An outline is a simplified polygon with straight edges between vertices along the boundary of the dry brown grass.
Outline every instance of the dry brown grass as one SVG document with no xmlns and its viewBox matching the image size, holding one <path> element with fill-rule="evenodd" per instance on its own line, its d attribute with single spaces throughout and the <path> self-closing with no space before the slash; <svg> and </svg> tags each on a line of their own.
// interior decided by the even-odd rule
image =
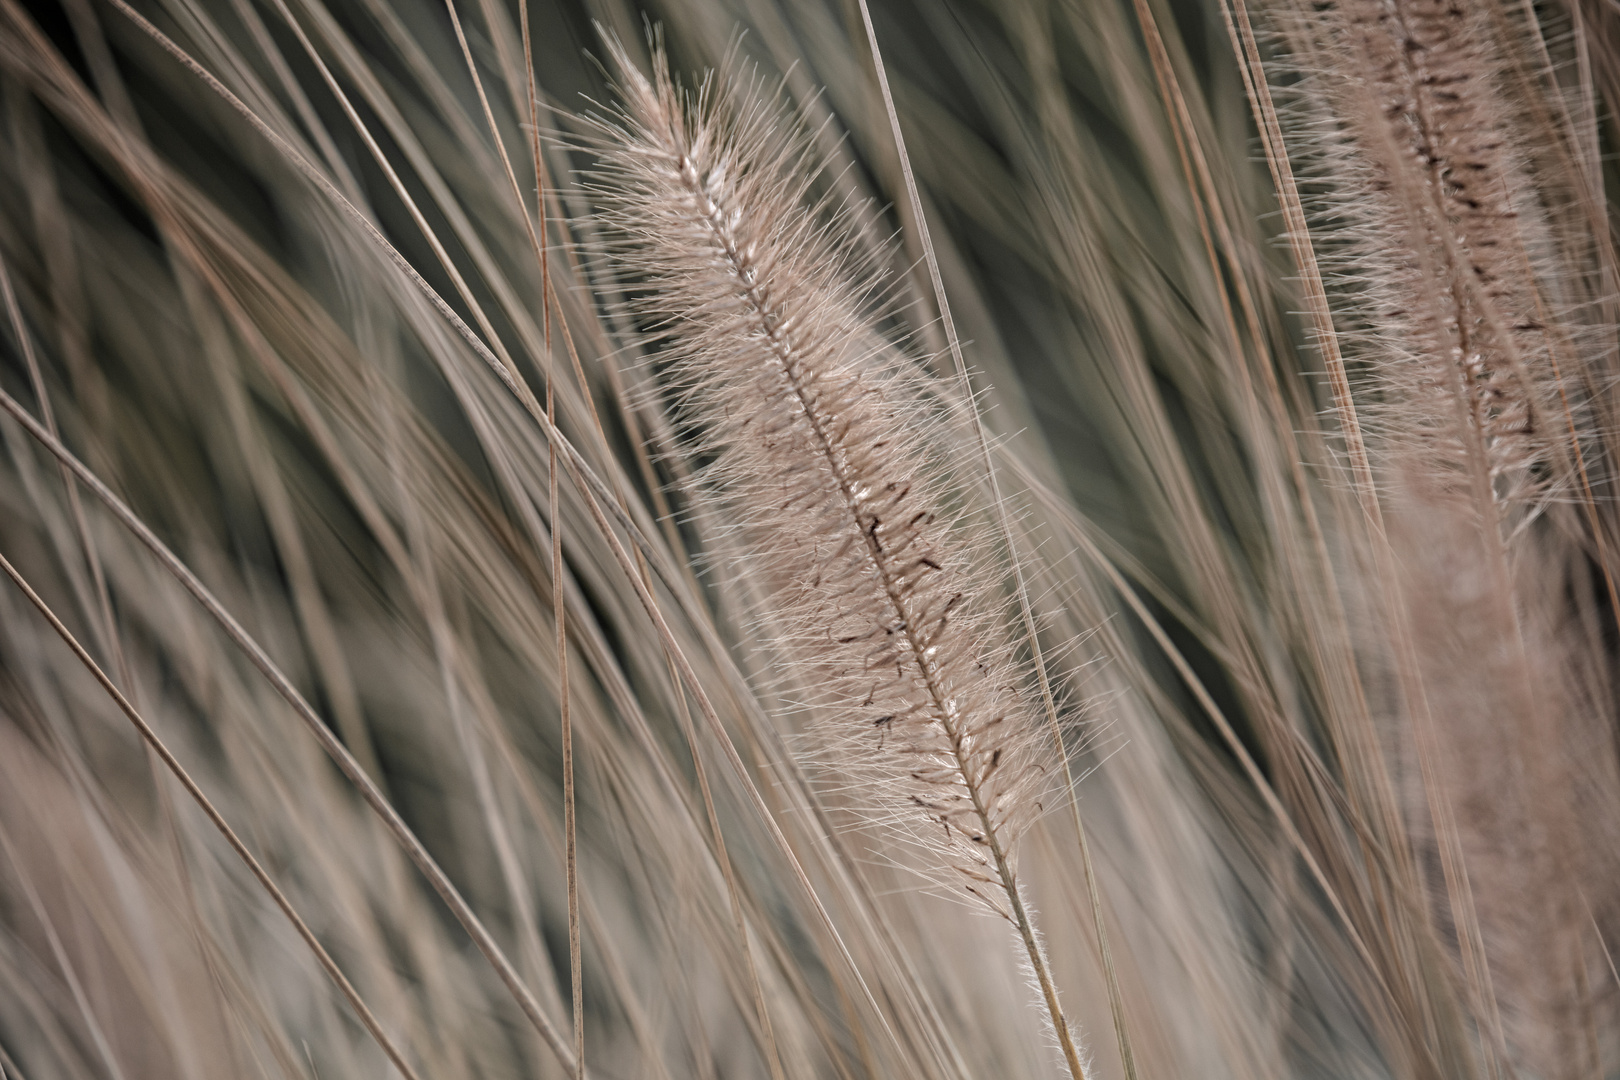
<svg viewBox="0 0 1620 1080">
<path fill-rule="evenodd" d="M 387 0 L 0 0 L 1 554 L 13 580 L 0 590 L 0 1068 L 6 1077 L 439 1076 L 861 1077 L 1142 1076 L 1604 1077 L 1620 1071 L 1620 975 L 1616 975 L 1615 500 L 1614 14 L 1610 5 L 999 3 L 728 3 L 675 0 L 650 9 L 697 104 L 674 92 L 629 6 Z M 618 92 L 592 60 L 619 39 Z"/>
</svg>

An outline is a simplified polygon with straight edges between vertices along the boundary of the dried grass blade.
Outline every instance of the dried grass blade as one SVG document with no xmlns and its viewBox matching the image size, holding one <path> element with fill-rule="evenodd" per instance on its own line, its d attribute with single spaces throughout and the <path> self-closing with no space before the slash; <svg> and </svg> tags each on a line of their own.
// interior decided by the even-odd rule
<svg viewBox="0 0 1620 1080">
<path fill-rule="evenodd" d="M 157 536 L 122 500 L 4 391 L 0 389 L 0 406 L 88 488 L 207 612 L 294 711 L 302 723 L 350 781 L 423 874 L 496 971 L 531 1023 L 537 1028 L 571 1077 L 575 1072 L 574 1058 L 503 951 L 433 857 L 341 742 L 271 658 L 185 564 Z"/>
<path fill-rule="evenodd" d="M 874 67 L 905 182 L 912 217 L 925 257 L 936 302 L 961 387 L 962 400 L 969 411 L 999 527 L 1013 574 L 1027 641 L 1032 654 L 1044 708 L 1063 770 L 1066 794 L 1079 843 L 1106 980 L 1116 1037 L 1128 1077 L 1135 1080 L 1135 1067 L 1108 938 L 1068 754 L 1064 746 L 1056 706 L 1017 551 L 987 437 L 955 325 L 888 78 L 867 0 L 858 0 Z M 1020 927 L 1067 1064 L 1075 1080 L 1083 1080 L 1085 1071 L 1057 998 L 1056 989 L 1015 896 L 1015 908 L 1021 917 Z"/>
<path fill-rule="evenodd" d="M 149 724 L 14 566 L 0 553 L 0 568 L 41 614 L 137 730 L 142 739 L 172 773 L 295 928 L 325 972 L 354 1009 L 363 1026 L 406 1080 L 419 1080 L 417 1073 L 301 916 L 268 873 Z"/>
</svg>

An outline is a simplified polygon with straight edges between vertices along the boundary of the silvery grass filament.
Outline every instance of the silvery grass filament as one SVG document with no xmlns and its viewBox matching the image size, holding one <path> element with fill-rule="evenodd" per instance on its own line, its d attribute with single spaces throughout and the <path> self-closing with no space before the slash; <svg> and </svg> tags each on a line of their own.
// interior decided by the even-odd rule
<svg viewBox="0 0 1620 1080">
<path fill-rule="evenodd" d="M 767 598 L 780 652 L 808 692 L 805 709 L 856 790 L 862 814 L 925 851 L 929 876 L 951 892 L 970 895 L 1015 926 L 1072 1075 L 1084 1076 L 1017 873 L 1016 841 L 1039 812 L 1049 745 L 1018 688 L 1021 675 L 993 600 L 997 585 L 960 529 L 950 486 L 950 432 L 929 404 L 923 370 L 874 329 L 884 312 L 880 275 L 871 255 L 840 239 L 841 215 L 829 196 L 816 196 L 821 171 L 799 119 L 743 80 L 710 77 L 692 97 L 675 87 L 660 52 L 650 81 L 613 45 L 626 104 L 615 120 L 599 122 L 600 194 L 615 237 L 608 254 L 638 289 L 637 312 L 664 341 L 663 361 L 683 416 L 701 431 L 702 482 L 735 522 L 747 554 L 740 568 Z"/>
</svg>

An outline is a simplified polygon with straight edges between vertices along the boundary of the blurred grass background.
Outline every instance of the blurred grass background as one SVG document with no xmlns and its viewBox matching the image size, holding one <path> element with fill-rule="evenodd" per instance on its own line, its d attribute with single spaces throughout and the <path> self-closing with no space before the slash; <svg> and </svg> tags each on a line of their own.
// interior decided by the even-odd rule
<svg viewBox="0 0 1620 1080">
<path fill-rule="evenodd" d="M 420 1076 L 565 1076 L 572 1069 L 554 589 L 565 603 L 576 758 L 586 1061 L 600 1077 L 763 1077 L 771 1056 L 751 996 L 758 977 L 786 1076 L 1003 1077 L 1056 1074 L 999 925 L 919 889 L 796 760 L 771 649 L 750 637 L 748 584 L 724 574 L 727 532 L 689 492 L 683 436 L 597 243 L 576 114 L 610 107 L 597 24 L 638 50 L 655 24 L 689 83 L 736 51 L 817 120 L 831 181 L 865 200 L 851 243 L 885 246 L 907 323 L 944 378 L 950 370 L 856 5 L 839 0 L 531 5 L 545 176 L 528 165 L 526 77 L 516 4 L 419 0 L 0 0 L 0 254 L 14 303 L 0 342 L 0 386 L 145 521 L 252 635 L 455 883 L 538 1003 L 539 1029 L 281 695 L 117 518 L 12 415 L 0 420 L 0 552 L 40 592 L 254 851 Z M 1556 1047 L 1517 1074 L 1469 1000 L 1443 907 L 1420 801 L 1405 797 L 1393 834 L 1365 808 L 1365 790 L 1413 785 L 1385 658 L 1362 644 L 1378 617 L 1314 351 L 1225 9 L 1209 3 L 882 0 L 872 10 L 952 303 L 1019 513 L 1017 541 L 1074 726 L 1072 754 L 1139 1076 L 1611 1076 L 1620 1065 L 1616 980 L 1599 947 L 1620 912 L 1611 894 L 1585 897 L 1578 994 L 1556 1018 Z M 14 1077 L 372 1076 L 396 1070 L 271 901 L 43 619 L 9 586 L 0 592 L 0 1067 Z M 1073 828 L 1055 811 L 1027 841 L 1025 861 L 1069 1007 L 1103 1077 L 1124 1076 Z M 1600 102 L 1614 105 L 1614 5 L 1593 0 L 1579 24 L 1555 4 L 1540 13 L 1562 69 L 1587 40 Z M 545 433 L 445 311 L 540 396 L 556 394 L 558 427 L 600 488 L 564 479 L 552 505 Z M 626 546 L 720 722 L 706 723 L 591 507 Z M 1368 697 L 1390 765 L 1372 768 L 1344 738 L 1347 686 Z M 552 308 L 523 222 L 543 188 Z M 1390 844 L 1417 851 L 1421 881 L 1401 878 Z M 747 940 L 733 918 L 727 874 L 734 872 Z M 565 573 L 552 580 L 552 530 L 561 535 Z"/>
</svg>

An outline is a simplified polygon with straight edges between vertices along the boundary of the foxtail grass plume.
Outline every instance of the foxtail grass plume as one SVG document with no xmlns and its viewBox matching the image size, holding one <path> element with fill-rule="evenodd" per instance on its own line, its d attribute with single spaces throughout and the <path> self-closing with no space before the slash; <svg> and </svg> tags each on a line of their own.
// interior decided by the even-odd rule
<svg viewBox="0 0 1620 1080">
<path fill-rule="evenodd" d="M 1537 117 L 1501 85 L 1512 78 L 1515 44 L 1502 38 L 1512 16 L 1489 5 L 1352 3 L 1321 6 L 1310 19 L 1327 67 L 1317 75 L 1318 102 L 1334 112 L 1325 149 L 1338 210 L 1337 239 L 1356 253 L 1343 276 L 1357 300 L 1347 330 L 1368 342 L 1362 357 L 1376 368 L 1378 428 L 1393 452 L 1419 459 L 1430 485 L 1498 504 L 1543 500 L 1555 489 L 1567 490 L 1573 479 L 1569 405 L 1560 398 L 1559 340 L 1554 322 L 1563 314 L 1565 255 L 1549 233 L 1546 200 L 1557 188 L 1530 182 Z M 1577 358 L 1566 354 L 1562 367 L 1573 377 Z"/>
<path fill-rule="evenodd" d="M 1391 652 L 1408 725 L 1391 733 L 1417 759 L 1408 812 L 1429 820 L 1427 847 L 1443 869 L 1435 920 L 1455 939 L 1484 1059 L 1544 1076 L 1579 1076 L 1583 1051 L 1565 1037 L 1591 1009 L 1585 971 L 1602 953 L 1581 898 L 1605 893 L 1617 790 L 1610 757 L 1608 657 L 1589 598 L 1614 591 L 1610 512 L 1594 494 L 1612 472 L 1596 411 L 1602 329 L 1588 290 L 1600 274 L 1599 249 L 1585 223 L 1580 133 L 1538 38 L 1515 5 L 1349 0 L 1281 13 L 1303 122 L 1294 128 L 1295 153 L 1320 195 L 1311 240 L 1323 256 L 1342 354 L 1353 364 L 1354 400 L 1341 418 L 1344 431 L 1366 427 L 1383 514 L 1378 542 L 1388 546 L 1373 585 L 1384 594 L 1388 621 L 1366 652 Z"/>
<path fill-rule="evenodd" d="M 1016 840 L 1041 810 L 1049 747 L 1019 688 L 1020 673 L 1004 626 L 991 601 L 999 589 L 967 533 L 961 496 L 952 493 L 948 425 L 920 366 L 879 332 L 884 293 L 876 255 L 840 238 L 846 217 L 833 194 L 817 193 L 821 173 L 804 123 L 744 78 L 710 79 L 689 97 L 675 83 L 659 50 L 650 81 L 613 45 L 626 105 L 615 121 L 601 122 L 601 193 L 615 235 L 611 253 L 639 287 L 638 313 L 664 338 L 667 375 L 686 419 L 701 430 L 702 482 L 741 532 L 742 568 L 765 594 L 778 649 L 809 696 L 804 704 L 869 821 L 898 831 L 926 852 L 928 876 L 1000 914 L 1016 929 L 1073 1075 L 1084 1076 L 1018 876 Z"/>
</svg>

